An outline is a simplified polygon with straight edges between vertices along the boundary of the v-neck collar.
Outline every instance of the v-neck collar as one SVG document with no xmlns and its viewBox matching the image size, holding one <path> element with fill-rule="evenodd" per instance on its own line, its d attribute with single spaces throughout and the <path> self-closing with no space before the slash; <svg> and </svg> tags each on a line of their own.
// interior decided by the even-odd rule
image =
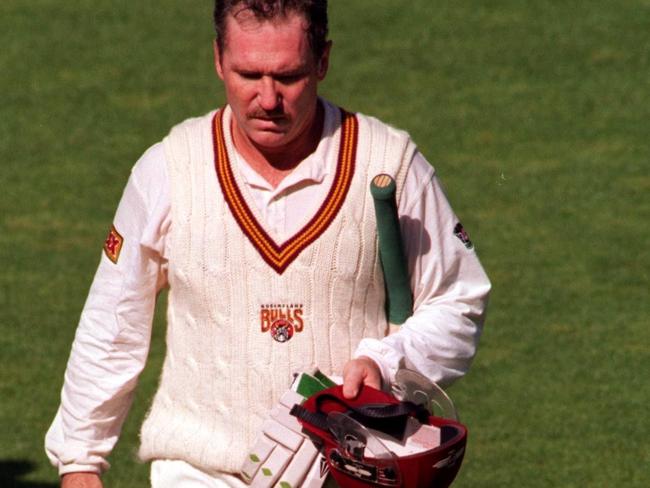
<svg viewBox="0 0 650 488">
<path fill-rule="evenodd" d="M 224 124 L 224 108 L 215 114 L 212 122 L 215 170 L 224 198 L 230 209 L 233 216 L 246 236 L 263 258 L 278 274 L 282 274 L 304 249 L 316 240 L 326 230 L 337 215 L 349 190 L 355 168 L 358 133 L 358 121 L 355 115 L 341 110 L 340 142 L 335 174 L 327 196 L 314 215 L 304 227 L 282 244 L 277 244 L 261 224 L 245 198 L 238 184 L 231 162 L 225 137 Z"/>
</svg>

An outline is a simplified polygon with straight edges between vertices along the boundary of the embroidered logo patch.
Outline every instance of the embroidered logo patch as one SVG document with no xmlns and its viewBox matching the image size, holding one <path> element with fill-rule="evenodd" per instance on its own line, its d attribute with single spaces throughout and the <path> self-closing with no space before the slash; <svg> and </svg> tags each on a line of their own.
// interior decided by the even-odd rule
<svg viewBox="0 0 650 488">
<path fill-rule="evenodd" d="M 303 306 L 300 304 L 291 304 L 287 305 L 277 304 L 271 304 L 260 306 L 260 318 L 261 332 L 265 333 L 269 332 L 272 338 L 276 341 L 282 343 L 289 341 L 295 334 L 302 332 L 304 327 L 303 314 Z"/>
<path fill-rule="evenodd" d="M 279 342 L 286 342 L 292 338 L 294 334 L 294 328 L 292 323 L 287 320 L 283 319 L 277 319 L 271 326 L 270 332 L 273 339 Z"/>
<path fill-rule="evenodd" d="M 110 229 L 109 233 L 105 241 L 103 248 L 106 255 L 113 263 L 117 263 L 119 258 L 120 252 L 122 248 L 124 239 L 123 238 L 116 229 L 113 224 Z"/>
<path fill-rule="evenodd" d="M 460 222 L 455 225 L 454 231 L 454 235 L 460 239 L 467 249 L 472 249 L 473 245 L 467 233 Z"/>
</svg>

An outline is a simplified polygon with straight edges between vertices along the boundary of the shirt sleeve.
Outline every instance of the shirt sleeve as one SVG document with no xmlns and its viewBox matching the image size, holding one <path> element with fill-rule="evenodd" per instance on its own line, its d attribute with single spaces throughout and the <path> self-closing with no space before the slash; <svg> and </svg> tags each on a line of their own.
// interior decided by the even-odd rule
<svg viewBox="0 0 650 488">
<path fill-rule="evenodd" d="M 398 209 L 402 238 L 407 261 L 414 301 L 414 313 L 397 331 L 382 339 L 362 339 L 353 357 L 368 356 L 379 365 L 384 381 L 388 384 L 393 381 L 397 370 L 404 367 L 415 370 L 442 386 L 448 385 L 466 373 L 475 354 L 484 321 L 490 288 L 490 282 L 480 263 L 469 237 L 451 208 L 434 170 L 418 151 L 407 173 Z"/>
<path fill-rule="evenodd" d="M 132 401 L 137 379 L 144 366 L 148 354 L 156 295 L 166 284 L 166 237 L 170 224 L 170 200 L 163 149 L 160 143 L 148 150 L 135 165 L 119 204 L 110 233 L 80 319 L 66 368 L 60 406 L 45 438 L 46 453 L 60 475 L 77 471 L 101 473 L 110 467 L 106 459 L 115 444 Z"/>
</svg>

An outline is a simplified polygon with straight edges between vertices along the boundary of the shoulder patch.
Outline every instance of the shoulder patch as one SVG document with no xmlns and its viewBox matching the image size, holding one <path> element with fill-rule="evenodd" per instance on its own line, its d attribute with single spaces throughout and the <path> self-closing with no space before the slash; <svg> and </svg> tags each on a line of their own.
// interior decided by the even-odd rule
<svg viewBox="0 0 650 488">
<path fill-rule="evenodd" d="M 460 241 L 464 244 L 467 249 L 473 249 L 473 244 L 470 239 L 462 224 L 458 222 L 455 227 L 453 232 L 455 236 L 459 238 Z"/>
<path fill-rule="evenodd" d="M 109 232 L 104 244 L 103 248 L 106 255 L 115 265 L 118 261 L 121 249 L 123 245 L 124 240 L 117 230 L 114 225 L 112 225 Z"/>
</svg>

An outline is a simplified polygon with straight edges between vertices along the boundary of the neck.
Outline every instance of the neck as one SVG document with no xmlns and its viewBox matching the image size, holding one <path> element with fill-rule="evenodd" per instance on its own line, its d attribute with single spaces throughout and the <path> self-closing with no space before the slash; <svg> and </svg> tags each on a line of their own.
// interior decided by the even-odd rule
<svg viewBox="0 0 650 488">
<path fill-rule="evenodd" d="M 324 122 L 324 108 L 318 101 L 314 116 L 309 124 L 300 134 L 287 144 L 278 148 L 266 148 L 257 145 L 246 136 L 238 126 L 234 117 L 231 121 L 231 131 L 235 148 L 246 160 L 253 169 L 275 188 L 289 174 L 306 158 L 315 151 L 321 138 Z"/>
</svg>

